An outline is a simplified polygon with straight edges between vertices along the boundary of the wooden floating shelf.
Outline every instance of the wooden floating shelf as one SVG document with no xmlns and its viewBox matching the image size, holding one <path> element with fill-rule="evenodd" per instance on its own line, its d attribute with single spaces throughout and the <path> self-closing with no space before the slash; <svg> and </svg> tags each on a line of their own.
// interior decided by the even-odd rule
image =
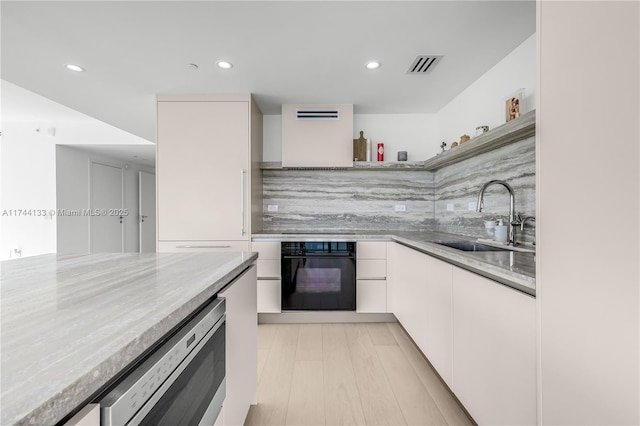
<svg viewBox="0 0 640 426">
<path fill-rule="evenodd" d="M 402 170 L 411 171 L 415 170 L 420 171 L 420 170 L 424 171 L 424 161 L 383 162 L 372 162 L 358 161 L 353 163 L 353 167 L 282 167 L 281 162 L 262 162 L 260 168 L 263 170 L 273 170 L 277 171 L 294 170 L 307 171 L 305 170 L 316 171 L 333 171 L 337 170 L 344 171 L 382 170 Z"/>
<path fill-rule="evenodd" d="M 535 109 L 516 119 L 499 126 L 456 147 L 448 150 L 423 162 L 425 170 L 432 171 L 454 164 L 483 153 L 491 151 L 509 144 L 517 142 L 535 135 Z"/>
<path fill-rule="evenodd" d="M 284 170 L 347 171 L 379 170 L 434 171 L 442 168 L 519 141 L 535 135 L 535 126 L 536 112 L 533 110 L 512 121 L 499 126 L 456 147 L 448 150 L 424 161 L 384 162 L 373 161 L 369 162 L 359 161 L 353 163 L 353 167 L 283 167 L 281 162 L 263 162 L 259 167 L 263 170 L 286 171 Z"/>
</svg>

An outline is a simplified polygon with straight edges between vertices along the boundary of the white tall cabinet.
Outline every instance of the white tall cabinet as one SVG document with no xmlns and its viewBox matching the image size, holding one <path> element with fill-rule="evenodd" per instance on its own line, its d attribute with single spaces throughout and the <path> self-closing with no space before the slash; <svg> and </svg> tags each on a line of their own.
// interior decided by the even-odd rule
<svg viewBox="0 0 640 426">
<path fill-rule="evenodd" d="M 249 250 L 251 232 L 261 230 L 262 189 L 259 165 L 262 155 L 262 114 L 250 95 L 196 96 L 165 95 L 158 96 L 157 111 L 158 119 L 157 130 L 157 230 L 159 251 L 211 250 Z"/>
<path fill-rule="evenodd" d="M 538 0 L 538 60 L 539 68 L 536 145 L 537 266 L 536 277 L 539 316 L 541 425 L 571 424 L 640 425 L 640 168 L 640 1 L 544 1 Z M 603 218 L 616 218 L 613 232 L 598 232 L 593 225 Z M 594 61 L 587 52 L 606 52 L 605 61 Z M 567 213 L 577 206 L 585 206 L 567 222 Z M 578 17 L 569 25 L 567 17 Z M 571 99 L 571 108 L 562 104 Z"/>
</svg>

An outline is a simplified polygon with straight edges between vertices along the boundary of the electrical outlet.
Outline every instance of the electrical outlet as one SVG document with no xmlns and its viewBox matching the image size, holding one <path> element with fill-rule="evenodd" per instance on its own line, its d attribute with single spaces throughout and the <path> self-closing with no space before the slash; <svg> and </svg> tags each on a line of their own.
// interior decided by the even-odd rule
<svg viewBox="0 0 640 426">
<path fill-rule="evenodd" d="M 477 207 L 477 203 L 476 201 L 472 201 L 468 203 L 468 210 L 471 211 L 475 211 Z"/>
<path fill-rule="evenodd" d="M 449 211 L 454 211 L 454 205 L 452 203 L 448 203 L 446 206 L 446 210 Z"/>
<path fill-rule="evenodd" d="M 270 212 L 277 212 L 278 210 L 278 205 L 268 205 L 267 207 L 267 211 Z"/>
<path fill-rule="evenodd" d="M 405 212 L 406 210 L 406 205 L 402 204 L 399 204 L 394 206 L 394 211 L 397 212 Z"/>
</svg>

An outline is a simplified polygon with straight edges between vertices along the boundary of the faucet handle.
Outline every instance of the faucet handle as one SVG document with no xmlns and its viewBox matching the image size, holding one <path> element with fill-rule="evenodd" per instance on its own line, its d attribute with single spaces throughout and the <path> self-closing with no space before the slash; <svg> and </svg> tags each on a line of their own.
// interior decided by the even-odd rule
<svg viewBox="0 0 640 426">
<path fill-rule="evenodd" d="M 511 225 L 515 226 L 523 224 L 521 216 L 518 213 L 514 213 L 513 219 L 511 223 Z"/>
<path fill-rule="evenodd" d="M 535 221 L 535 217 L 533 216 L 525 216 L 520 225 L 522 231 L 524 230 L 524 226 L 527 221 Z"/>
</svg>

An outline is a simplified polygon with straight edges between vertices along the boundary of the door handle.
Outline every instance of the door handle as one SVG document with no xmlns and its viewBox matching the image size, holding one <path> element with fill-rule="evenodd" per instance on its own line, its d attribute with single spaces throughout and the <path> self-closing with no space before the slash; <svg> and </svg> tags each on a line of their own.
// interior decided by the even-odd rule
<svg viewBox="0 0 640 426">
<path fill-rule="evenodd" d="M 243 237 L 246 233 L 245 226 L 245 215 L 246 217 L 245 210 L 245 179 L 246 171 L 245 169 L 241 169 L 241 181 L 240 179 L 241 185 L 241 234 Z"/>
</svg>

